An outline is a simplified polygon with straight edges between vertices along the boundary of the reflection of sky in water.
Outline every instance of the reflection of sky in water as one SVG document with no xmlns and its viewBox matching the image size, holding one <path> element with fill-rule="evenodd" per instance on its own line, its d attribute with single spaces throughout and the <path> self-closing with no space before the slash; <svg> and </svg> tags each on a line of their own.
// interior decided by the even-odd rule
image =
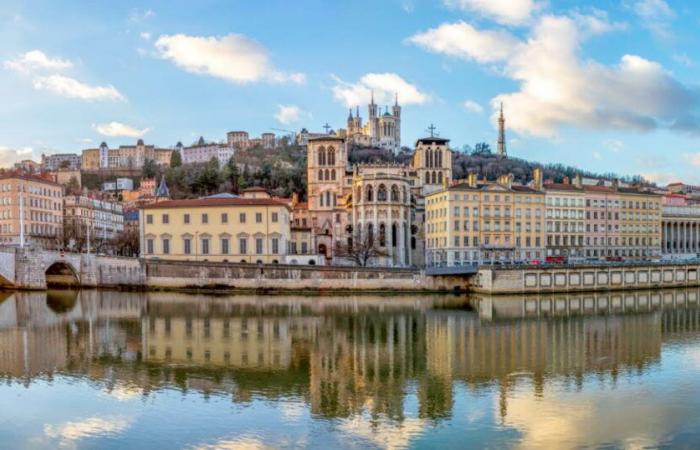
<svg viewBox="0 0 700 450">
<path fill-rule="evenodd" d="M 251 311 L 231 306 L 246 300 L 196 299 L 169 293 L 167 297 L 102 293 L 99 301 L 80 295 L 72 306 L 56 311 L 45 308 L 45 299 L 28 296 L 21 303 L 5 300 L 0 308 L 0 406 L 0 440 L 3 448 L 185 448 L 189 449 L 338 448 L 568 448 L 577 447 L 640 448 L 660 446 L 693 447 L 700 441 L 700 313 L 696 308 L 646 311 L 628 315 L 537 319 L 514 316 L 485 320 L 462 307 L 444 309 L 439 301 L 398 301 L 389 307 L 384 299 L 350 300 L 345 309 L 341 299 L 332 307 L 309 306 L 308 300 L 276 298 L 277 306 L 261 307 L 257 297 L 246 301 L 258 305 Z M 149 331 L 149 319 L 168 316 L 176 334 L 179 317 L 191 317 L 193 340 L 211 349 L 225 341 L 227 348 L 258 343 L 286 353 L 257 367 L 228 367 L 214 358 L 173 363 L 160 359 L 160 347 L 149 357 L 149 345 L 160 345 L 157 326 Z M 251 329 L 260 330 L 241 341 L 221 340 L 218 317 L 250 317 Z M 276 325 L 254 327 L 259 317 L 269 318 Z M 269 329 L 283 345 L 263 335 Z M 405 335 L 392 324 L 407 323 Z M 516 303 L 501 309 L 518 310 Z M 123 299 L 132 306 L 120 309 Z"/>
</svg>

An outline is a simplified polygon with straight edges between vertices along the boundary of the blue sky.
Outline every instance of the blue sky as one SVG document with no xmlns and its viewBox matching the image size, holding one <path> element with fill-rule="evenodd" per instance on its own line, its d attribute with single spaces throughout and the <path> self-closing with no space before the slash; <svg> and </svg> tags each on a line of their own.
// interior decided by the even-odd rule
<svg viewBox="0 0 700 450">
<path fill-rule="evenodd" d="M 222 140 L 228 130 L 241 129 L 257 134 L 274 128 L 319 130 L 326 121 L 335 128 L 344 126 L 348 106 L 360 103 L 363 117 L 370 89 L 386 104 L 397 90 L 403 107 L 403 141 L 411 144 L 432 123 L 457 147 L 482 141 L 495 143 L 494 108 L 501 100 L 505 104 L 510 154 L 532 160 L 570 164 L 590 170 L 644 175 L 659 182 L 679 179 L 698 183 L 700 118 L 698 31 L 700 6 L 690 1 L 654 0 L 584 1 L 495 0 L 239 1 L 69 2 L 4 0 L 0 6 L 0 78 L 0 165 L 45 152 L 77 152 L 105 140 L 113 147 L 139 138 L 163 146 L 192 142 L 201 135 L 210 140 Z"/>
</svg>

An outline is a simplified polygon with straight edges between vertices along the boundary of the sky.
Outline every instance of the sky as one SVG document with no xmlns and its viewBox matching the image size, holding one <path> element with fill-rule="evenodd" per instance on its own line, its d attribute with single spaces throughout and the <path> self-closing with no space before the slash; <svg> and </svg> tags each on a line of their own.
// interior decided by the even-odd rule
<svg viewBox="0 0 700 450">
<path fill-rule="evenodd" d="M 402 144 L 410 146 L 433 125 L 455 148 L 487 141 L 495 149 L 497 106 L 504 104 L 509 155 L 545 163 L 560 163 L 598 172 L 613 172 L 623 175 L 640 174 L 655 182 L 683 181 L 700 184 L 700 88 L 697 82 L 700 69 L 700 4 L 689 0 L 610 0 L 606 1 L 540 0 L 265 0 L 116 2 L 4 0 L 0 6 L 0 166 L 46 153 L 77 152 L 105 141 L 113 147 L 139 139 L 164 147 L 193 143 L 200 135 L 211 141 L 223 140 L 227 131 L 246 130 L 255 136 L 263 132 L 322 131 L 326 122 L 334 128 L 344 127 L 349 108 L 359 106 L 364 119 L 371 90 L 382 107 L 392 104 L 396 93 L 402 106 Z"/>
</svg>

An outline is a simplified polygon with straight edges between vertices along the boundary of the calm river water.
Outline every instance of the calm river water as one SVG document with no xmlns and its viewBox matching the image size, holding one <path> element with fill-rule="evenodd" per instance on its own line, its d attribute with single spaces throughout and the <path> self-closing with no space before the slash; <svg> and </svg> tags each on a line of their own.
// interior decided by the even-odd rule
<svg viewBox="0 0 700 450">
<path fill-rule="evenodd" d="M 173 449 L 342 448 L 623 448 L 666 447 L 697 448 L 700 443 L 700 291 L 695 289 L 613 294 L 591 294 L 532 297 L 374 296 L 315 297 L 311 296 L 216 296 L 98 291 L 33 293 L 0 293 L 0 449 L 85 448 Z"/>
</svg>

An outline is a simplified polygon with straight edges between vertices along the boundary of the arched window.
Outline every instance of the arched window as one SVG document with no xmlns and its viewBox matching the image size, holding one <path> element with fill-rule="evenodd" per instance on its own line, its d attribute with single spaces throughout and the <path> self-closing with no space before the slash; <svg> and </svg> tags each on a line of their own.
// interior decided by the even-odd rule
<svg viewBox="0 0 700 450">
<path fill-rule="evenodd" d="M 324 147 L 320 147 L 318 151 L 318 165 L 322 165 L 321 166 L 326 164 L 326 154 L 325 149 Z"/>
<path fill-rule="evenodd" d="M 386 245 L 386 231 L 385 224 L 381 223 L 379 227 L 379 246 L 381 247 L 385 247 Z"/>
<path fill-rule="evenodd" d="M 332 169 L 331 172 L 331 178 L 329 178 L 333 181 L 337 180 L 336 179 L 336 173 L 335 169 Z"/>
<path fill-rule="evenodd" d="M 320 206 L 323 207 L 324 205 L 324 196 L 323 192 L 320 196 Z"/>
<path fill-rule="evenodd" d="M 440 170 L 438 173 L 438 184 L 442 184 L 443 178 L 442 173 Z"/>
<path fill-rule="evenodd" d="M 399 190 L 397 186 L 396 185 L 392 185 L 391 190 L 391 201 L 394 202 L 399 202 Z"/>
<path fill-rule="evenodd" d="M 392 223 L 391 238 L 391 246 L 393 247 L 397 247 L 398 243 L 398 228 L 396 223 L 394 223 L 393 225 Z"/>
<path fill-rule="evenodd" d="M 328 190 L 326 193 L 326 206 L 331 206 L 331 194 Z"/>
<path fill-rule="evenodd" d="M 405 186 L 402 189 L 402 201 L 404 204 L 407 203 L 407 190 Z"/>
<path fill-rule="evenodd" d="M 373 224 L 369 223 L 367 227 L 367 243 L 370 247 L 374 245 L 374 235 Z"/>
<path fill-rule="evenodd" d="M 371 185 L 368 185 L 366 191 L 366 201 L 368 202 L 372 202 L 373 200 L 373 189 Z"/>
<path fill-rule="evenodd" d="M 335 151 L 333 147 L 329 147 L 328 152 L 328 165 L 335 165 Z"/>
<path fill-rule="evenodd" d="M 426 167 L 430 168 L 431 166 L 432 168 L 432 151 L 429 149 L 427 149 L 426 152 Z"/>
<path fill-rule="evenodd" d="M 384 184 L 380 184 L 378 188 L 377 199 L 377 201 L 386 201 L 387 199 L 387 192 L 386 187 Z"/>
<path fill-rule="evenodd" d="M 430 172 L 426 171 L 425 174 L 425 184 L 430 184 Z"/>
<path fill-rule="evenodd" d="M 436 184 L 437 180 L 436 176 L 436 172 L 433 171 L 432 174 L 431 179 L 432 177 L 432 184 Z"/>
<path fill-rule="evenodd" d="M 326 181 L 330 180 L 330 173 L 328 169 L 325 170 L 324 178 Z"/>
<path fill-rule="evenodd" d="M 436 153 L 436 166 L 438 167 L 442 167 L 442 152 L 441 150 L 437 150 Z"/>
</svg>

